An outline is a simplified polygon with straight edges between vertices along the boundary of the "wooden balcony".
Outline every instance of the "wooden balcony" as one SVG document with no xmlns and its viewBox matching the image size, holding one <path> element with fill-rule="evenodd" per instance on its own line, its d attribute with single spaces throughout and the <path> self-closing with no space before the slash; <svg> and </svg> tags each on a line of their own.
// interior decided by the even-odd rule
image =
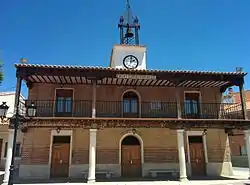
<svg viewBox="0 0 250 185">
<path fill-rule="evenodd" d="M 178 118 L 177 107 L 177 102 L 142 102 L 129 107 L 127 104 L 121 101 L 96 101 L 96 117 L 111 118 L 165 118 Z M 180 114 L 182 119 L 243 119 L 242 109 L 240 104 L 216 103 L 203 103 L 196 105 L 188 103 L 181 103 L 180 106 L 181 110 Z M 25 102 L 27 106 L 33 102 L 35 103 L 37 109 L 36 114 L 37 117 L 92 117 L 92 100 L 79 100 L 64 102 L 63 104 L 56 101 L 44 100 L 29 100 Z"/>
</svg>

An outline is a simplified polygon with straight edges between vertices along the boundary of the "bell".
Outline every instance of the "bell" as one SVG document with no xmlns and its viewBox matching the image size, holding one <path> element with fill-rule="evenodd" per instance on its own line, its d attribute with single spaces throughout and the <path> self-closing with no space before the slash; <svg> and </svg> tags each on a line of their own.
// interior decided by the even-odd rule
<svg viewBox="0 0 250 185">
<path fill-rule="evenodd" d="M 128 27 L 127 32 L 125 35 L 126 38 L 130 38 L 134 36 L 134 35 L 132 31 L 130 27 L 129 29 Z"/>
</svg>

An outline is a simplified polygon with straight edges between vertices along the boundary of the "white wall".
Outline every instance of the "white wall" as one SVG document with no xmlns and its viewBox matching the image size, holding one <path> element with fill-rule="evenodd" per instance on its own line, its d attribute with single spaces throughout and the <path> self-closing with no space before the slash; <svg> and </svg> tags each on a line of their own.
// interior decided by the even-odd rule
<svg viewBox="0 0 250 185">
<path fill-rule="evenodd" d="M 5 130 L 7 131 L 0 131 L 0 139 L 2 139 L 1 155 L 1 157 L 0 168 L 4 169 L 5 167 L 5 163 L 6 157 L 4 156 L 5 150 L 5 143 L 8 142 L 8 129 Z M 22 148 L 23 134 L 21 131 L 18 131 L 17 139 L 17 143 L 20 143 L 21 144 L 20 148 Z M 18 165 L 20 160 L 22 159 L 19 157 L 15 157 L 15 162 L 16 160 L 15 164 Z"/>
<path fill-rule="evenodd" d="M 2 104 L 2 102 L 8 102 L 6 103 L 9 107 L 9 108 L 6 116 L 8 117 L 12 117 L 14 112 L 15 95 L 15 92 L 0 92 L 0 104 Z M 20 110 L 23 110 L 24 108 L 24 103 L 25 101 L 23 96 L 21 94 L 20 99 Z"/>
<path fill-rule="evenodd" d="M 133 55 L 138 59 L 139 63 L 138 67 L 135 69 L 146 69 L 146 48 L 142 46 L 133 46 L 119 45 L 115 45 L 112 52 L 111 61 L 111 67 L 115 68 L 126 69 L 123 64 L 123 59 L 128 55 Z"/>
<path fill-rule="evenodd" d="M 6 158 L 4 157 L 5 147 L 5 143 L 8 142 L 8 122 L 3 122 L 2 124 L 0 119 L 0 138 L 2 141 L 2 147 L 0 148 L 1 152 L 1 156 L 0 157 L 1 159 L 0 164 L 0 168 L 2 168 L 2 170 L 5 166 L 5 162 Z M 0 92 L 0 104 L 2 104 L 2 102 L 6 102 L 6 103 L 9 107 L 8 111 L 6 116 L 9 118 L 13 116 L 14 112 L 15 96 L 15 92 Z M 17 143 L 21 143 L 20 149 L 21 147 L 22 149 L 23 134 L 20 130 L 19 132 L 18 130 Z M 23 96 L 21 94 L 20 101 L 20 110 L 24 110 L 24 103 L 25 101 Z M 16 160 L 16 164 L 18 164 L 21 158 L 20 157 L 16 157 L 15 160 Z M 21 111 L 20 113 L 22 113 Z"/>
</svg>

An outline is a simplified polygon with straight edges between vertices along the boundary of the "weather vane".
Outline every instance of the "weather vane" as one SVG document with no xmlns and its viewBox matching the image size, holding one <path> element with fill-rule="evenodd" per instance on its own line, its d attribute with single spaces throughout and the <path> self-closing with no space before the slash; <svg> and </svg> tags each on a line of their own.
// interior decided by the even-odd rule
<svg viewBox="0 0 250 185">
<path fill-rule="evenodd" d="M 140 26 L 139 21 L 137 16 L 133 16 L 129 0 L 126 0 L 126 9 L 124 15 L 120 17 L 120 20 L 118 26 L 120 30 L 120 44 L 135 45 L 139 45 L 139 34 Z"/>
</svg>

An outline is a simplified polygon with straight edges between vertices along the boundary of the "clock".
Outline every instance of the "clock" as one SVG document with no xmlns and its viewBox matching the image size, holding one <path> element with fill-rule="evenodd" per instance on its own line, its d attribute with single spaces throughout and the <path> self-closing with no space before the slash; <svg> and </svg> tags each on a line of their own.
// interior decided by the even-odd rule
<svg viewBox="0 0 250 185">
<path fill-rule="evenodd" d="M 138 59 L 133 55 L 126 55 L 128 56 L 124 57 L 123 61 L 123 65 L 128 69 L 134 69 L 138 67 L 139 63 Z"/>
</svg>

